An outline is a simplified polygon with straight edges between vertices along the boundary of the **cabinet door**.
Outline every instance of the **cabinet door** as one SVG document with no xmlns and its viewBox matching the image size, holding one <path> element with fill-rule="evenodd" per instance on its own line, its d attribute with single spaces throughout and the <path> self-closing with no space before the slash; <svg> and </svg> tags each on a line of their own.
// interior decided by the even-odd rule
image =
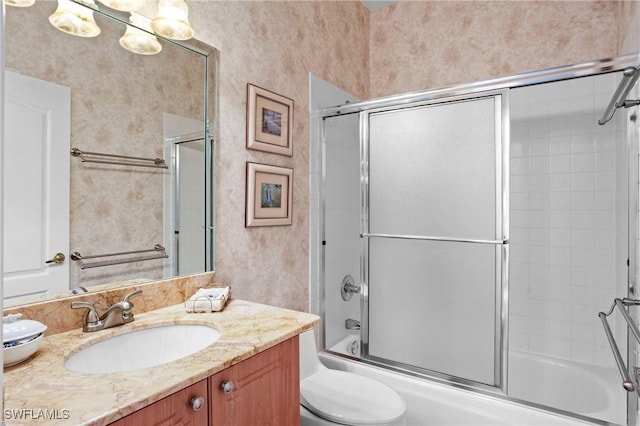
<svg viewBox="0 0 640 426">
<path fill-rule="evenodd" d="M 210 425 L 215 426 L 245 426 L 250 425 L 273 426 L 294 426 L 300 424 L 299 391 L 299 356 L 298 335 L 284 342 L 214 375 L 209 378 L 210 406 Z M 227 383 L 227 393 L 221 388 Z"/>
<path fill-rule="evenodd" d="M 177 425 L 188 426 L 203 426 L 208 425 L 207 378 L 199 382 L 173 394 L 113 423 L 112 426 L 173 426 Z M 197 411 L 192 405 L 192 399 L 202 397 L 202 405 Z"/>
</svg>

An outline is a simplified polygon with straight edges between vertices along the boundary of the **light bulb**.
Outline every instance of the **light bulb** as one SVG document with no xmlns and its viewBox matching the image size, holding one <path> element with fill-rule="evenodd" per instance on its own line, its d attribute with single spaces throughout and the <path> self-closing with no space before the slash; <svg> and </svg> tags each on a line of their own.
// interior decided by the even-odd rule
<svg viewBox="0 0 640 426">
<path fill-rule="evenodd" d="M 4 0 L 5 5 L 17 7 L 28 7 L 32 6 L 35 2 L 35 0 Z"/>
<path fill-rule="evenodd" d="M 188 6 L 184 0 L 159 0 L 157 16 L 151 21 L 151 26 L 155 33 L 164 37 L 176 40 L 186 40 L 194 37 L 194 32 L 189 23 L 188 16 Z"/>
<path fill-rule="evenodd" d="M 64 32 L 73 35 L 83 37 L 94 37 L 100 34 L 101 30 L 95 21 L 93 15 L 93 11 L 88 7 L 76 3 L 70 0 L 58 0 L 58 6 L 55 12 L 49 18 L 50 23 L 55 27 Z M 89 6 L 96 7 L 93 0 L 82 1 Z"/>
<path fill-rule="evenodd" d="M 142 8 L 145 4 L 145 0 L 100 0 L 101 3 L 110 8 L 117 10 L 128 12 L 136 11 Z"/>
<path fill-rule="evenodd" d="M 129 21 L 132 25 L 128 25 L 125 32 L 119 41 L 122 47 L 134 53 L 145 55 L 151 55 L 159 53 L 162 49 L 162 46 L 155 36 L 151 32 L 150 19 L 135 12 L 131 13 Z"/>
</svg>

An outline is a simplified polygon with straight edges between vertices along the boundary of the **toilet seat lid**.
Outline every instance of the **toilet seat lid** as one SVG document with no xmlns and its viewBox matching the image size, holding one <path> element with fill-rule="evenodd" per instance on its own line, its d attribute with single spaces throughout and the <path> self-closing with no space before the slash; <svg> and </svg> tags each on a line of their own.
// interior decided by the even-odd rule
<svg viewBox="0 0 640 426">
<path fill-rule="evenodd" d="M 392 423 L 402 417 L 406 411 L 406 403 L 392 388 L 374 379 L 338 370 L 324 369 L 300 381 L 301 404 L 315 415 L 337 423 L 349 425 L 376 425 Z"/>
</svg>

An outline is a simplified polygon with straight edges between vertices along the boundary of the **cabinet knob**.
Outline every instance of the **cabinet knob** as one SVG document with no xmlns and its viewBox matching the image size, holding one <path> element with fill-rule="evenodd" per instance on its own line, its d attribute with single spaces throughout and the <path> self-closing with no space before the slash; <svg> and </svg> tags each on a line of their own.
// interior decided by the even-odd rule
<svg viewBox="0 0 640 426">
<path fill-rule="evenodd" d="M 198 411 L 204 406 L 205 402 L 204 398 L 202 397 L 193 397 L 190 402 L 191 407 L 194 411 Z"/>
<path fill-rule="evenodd" d="M 224 394 L 229 394 L 233 391 L 234 387 L 234 385 L 232 381 L 226 381 L 221 383 L 220 387 Z"/>
</svg>

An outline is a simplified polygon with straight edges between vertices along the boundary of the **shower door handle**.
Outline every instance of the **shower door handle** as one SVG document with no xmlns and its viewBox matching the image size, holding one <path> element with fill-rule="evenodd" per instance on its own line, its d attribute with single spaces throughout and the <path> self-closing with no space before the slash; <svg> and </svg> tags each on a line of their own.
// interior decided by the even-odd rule
<svg viewBox="0 0 640 426">
<path fill-rule="evenodd" d="M 471 243 L 482 244 L 505 245 L 509 244 L 509 240 L 505 238 L 497 240 L 480 239 L 468 238 L 463 238 L 440 236 L 405 235 L 401 234 L 392 234 L 370 233 L 360 233 L 361 238 L 385 238 L 409 240 L 437 241 L 444 242 L 452 242 Z"/>
</svg>

